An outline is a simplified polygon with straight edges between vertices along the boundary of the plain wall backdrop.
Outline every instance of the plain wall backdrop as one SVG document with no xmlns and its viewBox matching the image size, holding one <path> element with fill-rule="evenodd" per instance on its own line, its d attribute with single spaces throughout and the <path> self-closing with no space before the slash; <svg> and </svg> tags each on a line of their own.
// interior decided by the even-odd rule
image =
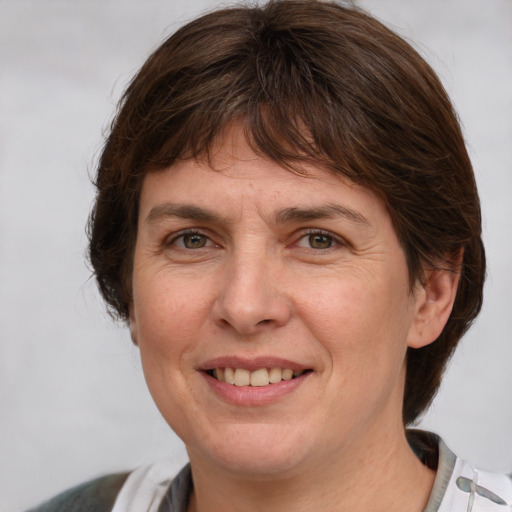
<svg viewBox="0 0 512 512">
<path fill-rule="evenodd" d="M 133 73 L 164 37 L 200 12 L 221 4 L 208 0 L 95 0 L 0 0 L 0 511 L 11 512 L 22 509 L 78 482 L 110 471 L 125 470 L 162 457 L 172 457 L 178 469 L 186 460 L 185 449 L 160 417 L 147 392 L 137 352 L 123 326 L 114 324 L 106 314 L 84 261 L 86 242 L 84 228 L 93 196 L 89 178 L 115 104 Z M 364 0 L 359 3 L 411 41 L 439 73 L 460 114 L 481 192 L 489 269 L 484 310 L 452 360 L 442 388 L 421 426 L 437 431 L 458 454 L 487 469 L 512 470 L 512 267 L 512 0 Z"/>
</svg>

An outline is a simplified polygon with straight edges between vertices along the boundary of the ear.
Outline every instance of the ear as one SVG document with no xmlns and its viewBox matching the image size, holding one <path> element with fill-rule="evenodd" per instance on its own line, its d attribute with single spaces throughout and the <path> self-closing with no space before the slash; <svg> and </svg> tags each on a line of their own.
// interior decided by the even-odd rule
<svg viewBox="0 0 512 512">
<path fill-rule="evenodd" d="M 435 341 L 439 336 L 443 330 L 450 316 L 456 296 L 460 275 L 459 270 L 462 253 L 458 262 L 454 267 L 457 270 L 437 269 L 428 270 L 425 274 L 426 280 L 424 285 L 418 284 L 415 293 L 417 298 L 415 318 L 410 330 L 408 340 L 408 346 L 412 348 L 421 348 Z"/>
<path fill-rule="evenodd" d="M 129 328 L 131 338 L 133 343 L 137 346 L 138 346 L 137 334 L 137 326 L 134 311 L 133 305 L 130 305 L 129 310 L 128 326 Z"/>
</svg>

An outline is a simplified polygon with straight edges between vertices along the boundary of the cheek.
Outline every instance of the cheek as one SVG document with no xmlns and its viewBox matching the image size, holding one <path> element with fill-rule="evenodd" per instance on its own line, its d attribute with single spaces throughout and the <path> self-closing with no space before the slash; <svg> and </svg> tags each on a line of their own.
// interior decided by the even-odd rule
<svg viewBox="0 0 512 512">
<path fill-rule="evenodd" d="M 188 286 L 180 286 L 180 279 L 167 280 L 161 276 L 151 280 L 139 279 L 138 285 L 134 286 L 134 312 L 137 337 L 142 356 L 148 359 L 152 356 L 168 359 L 175 358 L 177 352 L 181 352 L 192 346 L 193 342 L 200 336 L 199 332 L 202 328 L 207 313 L 208 307 L 205 297 L 198 293 L 199 287 L 188 282 Z"/>
<path fill-rule="evenodd" d="M 163 323 L 177 323 L 181 322 L 186 325 L 186 318 L 199 314 L 209 302 L 208 298 L 209 294 L 206 280 L 197 275 L 191 276 L 178 273 L 165 269 L 158 269 L 151 273 L 151 269 L 147 272 L 140 272 L 138 280 L 134 275 L 134 303 L 139 306 L 145 317 Z"/>
<path fill-rule="evenodd" d="M 189 379 L 194 373 L 194 367 L 190 362 L 193 351 L 201 337 L 200 329 L 204 316 L 201 303 L 194 292 L 194 287 L 179 287 L 179 281 L 171 286 L 161 277 L 146 281 L 139 275 L 134 287 L 134 311 L 138 342 L 144 375 L 150 392 L 159 410 L 173 428 L 179 430 L 179 422 L 175 425 L 176 420 L 186 415 L 182 405 L 190 401 L 190 392 Z"/>
<path fill-rule="evenodd" d="M 301 301 L 298 306 L 299 316 L 306 319 L 312 327 L 322 333 L 322 337 L 326 337 L 341 344 L 346 344 L 358 337 L 365 331 L 369 331 L 380 324 L 383 313 L 380 309 L 377 296 L 368 286 L 347 278 L 330 278 L 322 282 L 318 281 L 309 287 L 304 287 Z"/>
<path fill-rule="evenodd" d="M 318 282 L 303 293 L 303 299 L 298 306 L 299 315 L 308 326 L 314 337 L 324 348 L 331 359 L 332 364 L 341 367 L 344 375 L 350 374 L 358 369 L 373 367 L 377 369 L 385 362 L 387 366 L 401 362 L 405 352 L 407 335 L 410 323 L 410 301 L 408 291 L 405 287 L 395 284 L 401 281 L 375 277 L 364 281 L 345 278 L 327 280 L 323 283 Z"/>
</svg>

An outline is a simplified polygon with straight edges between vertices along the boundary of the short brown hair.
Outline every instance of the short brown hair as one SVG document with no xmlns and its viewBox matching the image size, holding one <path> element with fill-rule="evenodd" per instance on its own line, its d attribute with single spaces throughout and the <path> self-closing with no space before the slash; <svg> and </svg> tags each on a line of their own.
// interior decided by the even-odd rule
<svg viewBox="0 0 512 512">
<path fill-rule="evenodd" d="M 231 122 L 241 122 L 255 151 L 292 169 L 300 161 L 318 162 L 377 193 L 385 201 L 408 262 L 411 285 L 422 279 L 424 267 L 442 268 L 460 272 L 460 284 L 452 313 L 439 339 L 424 348 L 408 351 L 403 417 L 405 424 L 411 423 L 429 405 L 439 386 L 445 366 L 459 340 L 481 309 L 486 257 L 481 239 L 480 205 L 473 172 L 455 112 L 436 74 L 409 44 L 360 9 L 310 0 L 277 0 L 260 7 L 234 7 L 213 12 L 189 23 L 165 41 L 148 59 L 125 91 L 100 159 L 96 178 L 97 194 L 89 225 L 90 257 L 102 295 L 114 315 L 126 320 L 129 314 L 133 250 L 137 233 L 138 202 L 144 174 L 170 166 L 178 159 L 206 156 L 215 140 Z M 462 264 L 453 263 L 463 249 Z"/>
</svg>

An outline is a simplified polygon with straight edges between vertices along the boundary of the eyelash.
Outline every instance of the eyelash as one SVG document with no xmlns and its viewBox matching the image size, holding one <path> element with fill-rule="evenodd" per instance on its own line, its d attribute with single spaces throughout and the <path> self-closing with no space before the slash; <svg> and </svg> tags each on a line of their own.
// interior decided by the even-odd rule
<svg viewBox="0 0 512 512">
<path fill-rule="evenodd" d="M 209 246 L 213 243 L 210 237 L 199 231 L 192 229 L 182 231 L 175 235 L 168 241 L 166 241 L 165 245 L 170 246 L 176 246 L 184 250 L 195 250 L 200 249 L 206 247 L 204 246 L 193 249 L 182 246 L 182 247 L 178 246 L 177 241 L 182 240 L 184 245 L 184 237 L 191 236 L 196 236 L 200 237 L 206 241 L 206 243 L 210 242 Z"/>
<path fill-rule="evenodd" d="M 297 244 L 302 240 L 307 238 L 316 237 L 314 236 L 324 237 L 330 240 L 330 244 L 328 247 L 320 248 L 316 248 L 309 246 L 304 248 L 316 251 L 323 251 L 327 250 L 332 249 L 338 246 L 346 246 L 347 244 L 344 240 L 332 234 L 331 232 L 318 229 L 313 229 L 301 234 L 296 243 Z"/>
<path fill-rule="evenodd" d="M 332 234 L 331 232 L 318 229 L 311 229 L 301 234 L 293 245 L 297 245 L 303 249 L 317 251 L 325 251 L 340 246 L 346 246 L 347 244 L 344 240 Z M 184 250 L 197 250 L 215 245 L 209 236 L 197 230 L 191 229 L 182 231 L 177 234 L 164 245 L 171 246 L 175 246 Z M 310 245 L 307 247 L 298 245 L 301 241 L 307 238 L 316 237 L 314 236 L 323 237 L 328 240 L 329 244 L 327 247 L 315 248 Z M 177 242 L 181 240 L 184 246 L 184 239 L 188 236 L 197 236 L 206 241 L 204 246 L 193 248 L 183 246 L 179 246 Z"/>
</svg>

